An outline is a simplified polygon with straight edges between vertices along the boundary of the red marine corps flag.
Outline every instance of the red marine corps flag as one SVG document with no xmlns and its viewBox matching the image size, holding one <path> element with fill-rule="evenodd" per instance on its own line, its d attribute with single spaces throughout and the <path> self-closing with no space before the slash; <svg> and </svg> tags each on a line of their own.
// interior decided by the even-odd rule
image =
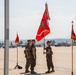
<svg viewBox="0 0 76 75">
<path fill-rule="evenodd" d="M 71 38 L 74 42 L 76 40 L 76 36 L 73 28 L 73 24 L 74 22 L 72 20 L 72 30 L 71 34 Z"/>
<path fill-rule="evenodd" d="M 45 6 L 45 10 L 43 15 L 41 21 L 39 28 L 37 32 L 36 39 L 38 41 L 42 40 L 44 37 L 50 33 L 49 23 L 48 20 L 50 20 L 49 12 L 48 11 L 48 6 L 46 2 Z"/>
<path fill-rule="evenodd" d="M 16 45 L 17 44 L 19 43 L 19 38 L 18 33 L 15 40 Z"/>
</svg>

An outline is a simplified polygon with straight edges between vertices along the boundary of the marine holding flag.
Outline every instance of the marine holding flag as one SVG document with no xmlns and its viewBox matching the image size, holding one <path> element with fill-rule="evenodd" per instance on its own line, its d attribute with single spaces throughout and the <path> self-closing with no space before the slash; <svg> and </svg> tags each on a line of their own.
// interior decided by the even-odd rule
<svg viewBox="0 0 76 75">
<path fill-rule="evenodd" d="M 48 20 L 50 20 L 48 9 L 48 6 L 46 2 L 45 6 L 45 10 L 42 18 L 41 21 L 39 28 L 37 32 L 36 39 L 38 41 L 42 40 L 44 37 L 50 33 L 49 23 Z"/>
<path fill-rule="evenodd" d="M 48 6 L 46 2 L 45 6 L 45 10 L 41 20 L 40 26 L 37 32 L 36 39 L 38 41 L 42 40 L 42 39 L 50 33 L 49 23 L 48 20 L 50 20 L 48 9 Z M 42 53 L 46 54 L 46 59 L 48 71 L 45 73 L 56 72 L 54 70 L 54 66 L 52 60 L 52 48 L 50 46 L 50 42 L 48 40 L 47 45 L 49 46 L 45 48 L 43 48 L 47 51 Z M 52 68 L 52 71 L 50 71 L 50 68 Z M 50 51 L 49 52 L 49 50 L 50 50 Z"/>
</svg>

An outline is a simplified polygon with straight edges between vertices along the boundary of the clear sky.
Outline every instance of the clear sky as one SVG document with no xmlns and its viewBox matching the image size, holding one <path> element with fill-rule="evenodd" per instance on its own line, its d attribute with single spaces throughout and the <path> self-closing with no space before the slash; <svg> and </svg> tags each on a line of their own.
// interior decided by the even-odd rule
<svg viewBox="0 0 76 75">
<path fill-rule="evenodd" d="M 9 13 L 10 17 L 10 40 L 14 40 L 16 36 L 17 31 L 18 32 L 20 39 L 30 39 L 35 38 L 38 28 L 39 27 L 42 16 L 45 9 L 45 4 L 47 1 L 49 12 L 51 19 L 49 22 L 49 27 L 50 25 L 51 32 L 46 38 L 50 39 L 57 38 L 70 38 L 71 32 L 71 25 L 72 27 L 71 21 L 74 20 L 74 29 L 76 33 L 76 0 L 8 0 L 11 2 L 9 3 L 10 9 L 9 11 L 10 15 Z M 4 38 L 4 0 L 0 0 L 0 40 L 3 40 Z"/>
</svg>

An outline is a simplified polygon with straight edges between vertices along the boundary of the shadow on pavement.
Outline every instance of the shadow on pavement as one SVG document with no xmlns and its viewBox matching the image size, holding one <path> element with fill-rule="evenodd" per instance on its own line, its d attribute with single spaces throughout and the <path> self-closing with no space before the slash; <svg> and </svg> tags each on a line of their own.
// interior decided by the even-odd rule
<svg viewBox="0 0 76 75">
<path fill-rule="evenodd" d="M 41 73 L 33 74 L 23 72 L 19 74 L 30 75 L 47 75 L 45 73 Z"/>
</svg>

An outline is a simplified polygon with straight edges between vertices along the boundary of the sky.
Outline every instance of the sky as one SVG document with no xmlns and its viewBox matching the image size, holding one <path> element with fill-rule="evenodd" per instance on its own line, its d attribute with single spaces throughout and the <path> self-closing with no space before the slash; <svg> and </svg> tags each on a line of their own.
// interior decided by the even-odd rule
<svg viewBox="0 0 76 75">
<path fill-rule="evenodd" d="M 73 19 L 74 23 L 74 29 L 76 34 L 76 8 L 75 10 L 76 6 L 76 0 L 9 0 L 9 30 L 10 28 L 9 36 L 10 40 L 15 40 L 17 32 L 18 32 L 18 34 L 21 40 L 30 39 L 34 39 L 35 37 L 40 24 L 41 19 L 45 9 L 45 4 L 47 1 L 48 7 L 48 8 L 51 20 L 49 20 L 49 26 L 51 30 L 51 33 L 47 36 L 45 37 L 48 39 L 63 38 L 70 38 L 71 36 L 71 30 L 72 24 L 71 22 Z M 0 0 L 0 40 L 4 40 L 4 0 Z"/>
</svg>

